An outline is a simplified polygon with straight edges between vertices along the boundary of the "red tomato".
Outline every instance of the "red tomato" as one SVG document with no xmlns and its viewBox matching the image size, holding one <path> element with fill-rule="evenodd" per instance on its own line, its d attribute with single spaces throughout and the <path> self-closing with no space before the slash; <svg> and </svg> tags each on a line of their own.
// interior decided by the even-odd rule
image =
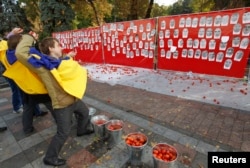
<svg viewBox="0 0 250 168">
<path fill-rule="evenodd" d="M 129 134 L 126 138 L 125 141 L 129 146 L 130 144 L 127 143 L 127 140 L 130 140 L 131 141 L 131 146 L 142 146 L 146 143 L 147 139 L 146 139 L 145 135 L 137 133 L 133 134 Z"/>
<path fill-rule="evenodd" d="M 156 145 L 153 149 L 153 156 L 158 159 L 161 160 L 166 161 L 164 162 L 169 162 L 175 160 L 177 156 L 177 152 L 173 147 L 166 144 L 160 144 Z"/>
<path fill-rule="evenodd" d="M 106 123 L 107 121 L 103 119 L 100 119 L 94 122 L 96 123 L 94 124 L 98 125 L 102 125 Z"/>
<path fill-rule="evenodd" d="M 122 125 L 118 124 L 109 124 L 107 128 L 110 130 L 118 130 L 122 128 Z"/>
</svg>

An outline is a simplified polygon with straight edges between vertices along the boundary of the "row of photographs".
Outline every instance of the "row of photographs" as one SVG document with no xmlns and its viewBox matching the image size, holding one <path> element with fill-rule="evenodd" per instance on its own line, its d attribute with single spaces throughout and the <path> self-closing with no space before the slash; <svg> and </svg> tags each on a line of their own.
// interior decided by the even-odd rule
<svg viewBox="0 0 250 168">
<path fill-rule="evenodd" d="M 249 45 L 249 38 L 246 37 L 241 39 L 238 35 L 237 37 L 232 37 L 234 38 L 230 41 L 232 42 L 225 40 L 226 41 L 220 40 L 210 39 L 194 39 L 190 38 L 186 39 L 178 39 L 178 48 L 198 48 L 203 49 L 207 48 L 211 50 L 213 50 L 217 48 L 219 48 L 219 50 L 224 51 L 229 47 L 231 46 L 234 47 L 238 47 L 241 49 L 247 49 Z M 162 48 L 169 48 L 175 45 L 173 39 L 169 39 L 165 42 L 162 38 L 159 42 L 159 47 Z M 165 44 L 166 43 L 168 44 Z"/>
<path fill-rule="evenodd" d="M 191 30 L 187 28 L 170 30 L 171 29 L 160 30 L 159 33 L 159 39 L 170 38 L 188 38 L 190 35 L 190 33 L 192 33 L 191 36 L 193 37 L 204 38 L 209 38 L 220 39 L 223 34 L 238 35 L 245 36 L 249 36 L 250 34 L 250 24 L 240 25 L 242 24 L 238 24 L 234 25 L 232 33 L 227 29 L 223 29 L 221 27 L 214 28 L 200 28 L 196 30 Z M 194 33 L 194 31 L 197 32 L 199 33 Z M 142 33 L 142 37 L 146 35 L 143 35 Z M 223 32 L 222 30 L 223 30 L 225 31 Z M 145 40 L 145 37 L 144 38 Z"/>
<path fill-rule="evenodd" d="M 167 59 L 178 59 L 178 57 L 190 59 L 200 59 L 206 61 L 222 63 L 223 64 L 223 68 L 228 70 L 231 69 L 233 62 L 239 62 L 242 60 L 244 53 L 241 49 L 234 53 L 236 54 L 229 53 L 232 51 L 222 52 L 218 52 L 216 55 L 216 52 L 212 51 L 204 50 L 196 49 L 198 50 L 188 49 L 183 49 L 179 55 L 178 51 L 173 52 L 162 49 L 161 52 L 160 57 L 164 57 Z M 141 56 L 147 58 L 151 58 L 151 60 L 154 56 L 154 51 L 152 50 L 141 49 L 137 49 L 133 51 L 126 50 L 125 46 L 122 51 L 118 48 L 117 50 L 111 50 L 112 56 L 114 57 L 118 56 L 121 52 L 127 57 L 125 58 L 132 59 Z"/>
<path fill-rule="evenodd" d="M 166 50 L 162 49 L 160 52 L 160 57 L 164 57 L 168 59 L 174 58 L 172 59 L 178 59 L 178 57 L 185 58 L 191 58 L 206 60 L 210 61 L 223 62 L 224 58 L 227 59 L 231 59 L 237 62 L 240 62 L 242 59 L 244 55 L 244 51 L 243 50 L 239 50 L 235 52 L 233 48 L 229 48 L 226 52 L 219 51 L 221 52 L 217 52 L 209 50 L 204 50 L 196 49 L 198 50 L 190 49 L 183 49 L 179 52 L 177 49 L 175 52 L 171 52 L 170 50 Z"/>
<path fill-rule="evenodd" d="M 222 15 L 210 16 L 212 15 L 198 17 L 194 15 L 192 16 L 181 17 L 179 20 L 179 23 L 175 23 L 177 19 L 173 18 L 172 19 L 166 18 L 161 19 L 160 24 L 160 29 L 163 30 L 167 28 L 173 29 L 177 27 L 181 28 L 188 27 L 196 28 L 199 27 L 209 27 L 216 26 L 214 27 L 223 26 L 227 26 L 230 24 L 236 24 L 241 23 L 245 24 L 250 23 L 250 12 L 245 12 L 242 16 L 242 20 L 238 20 L 240 19 L 240 13 L 238 12 L 234 12 L 236 13 Z M 175 17 L 178 18 L 180 17 Z M 167 24 L 168 22 L 168 26 Z"/>
<path fill-rule="evenodd" d="M 187 28 L 210 27 L 220 27 L 231 25 L 238 25 L 235 28 L 237 34 L 237 30 L 245 24 L 250 24 L 250 12 L 244 12 L 243 15 L 240 11 L 229 14 L 226 11 L 224 15 L 220 14 L 224 12 L 221 12 L 216 15 L 211 13 L 206 15 L 189 15 L 169 17 L 159 17 L 159 25 L 160 23 L 159 29 L 162 30 L 180 28 Z M 101 29 L 98 28 L 90 30 L 85 30 L 73 31 L 66 33 L 55 33 L 55 37 L 59 39 L 60 38 L 76 38 L 85 36 L 86 37 L 100 36 L 102 30 L 102 34 L 108 33 L 110 36 L 112 31 L 117 33 L 119 32 L 127 32 L 127 34 L 133 33 L 146 32 L 152 31 L 152 35 L 156 32 L 155 27 L 155 21 L 152 19 L 147 22 L 142 23 L 138 24 L 138 21 L 130 21 L 128 27 L 127 25 L 125 29 L 125 22 L 122 22 L 105 24 L 100 27 Z M 175 23 L 179 21 L 179 23 Z"/>
<path fill-rule="evenodd" d="M 235 61 L 240 62 L 242 59 L 244 55 L 244 51 L 243 50 L 239 50 L 235 51 L 235 49 L 231 47 L 232 48 L 229 48 L 225 51 L 219 51 L 217 52 L 213 50 L 189 49 L 175 50 L 174 52 L 169 50 L 161 49 L 160 52 L 160 57 L 164 57 L 168 59 L 178 59 L 179 57 L 184 58 L 192 58 L 206 60 L 211 61 L 222 62 L 224 58 L 228 59 L 232 59 Z M 134 56 L 141 56 L 149 58 L 153 58 L 153 54 L 154 50 L 146 49 L 140 49 L 130 50 L 125 47 L 122 48 L 118 47 L 114 48 L 116 49 L 110 49 L 112 48 L 108 47 L 108 51 L 111 51 L 113 57 L 114 56 L 121 54 L 126 55 L 127 58 L 134 58 Z"/>
<path fill-rule="evenodd" d="M 200 27 L 202 28 L 197 29 L 197 34 L 199 38 L 212 38 L 219 39 L 223 33 L 222 29 L 223 30 L 227 32 L 228 32 L 228 29 L 220 28 L 222 27 L 210 28 L 206 28 Z M 169 29 L 160 30 L 159 33 L 159 39 L 166 38 L 170 38 L 171 36 L 174 38 L 179 38 L 181 33 L 181 38 L 188 38 L 190 32 L 188 31 L 195 31 L 192 29 L 184 28 L 182 29 L 174 29 L 173 31 Z M 250 24 L 242 24 L 238 23 L 233 26 L 233 29 L 232 34 L 235 35 L 249 36 L 250 34 Z M 94 39 L 92 38 L 97 39 L 94 41 L 99 41 L 101 37 L 99 33 L 94 35 L 95 36 L 89 35 L 86 30 L 86 35 L 82 36 L 80 35 L 68 36 L 64 33 L 65 36 L 58 34 L 56 36 L 57 39 L 63 39 L 67 40 L 68 39 L 72 39 L 72 38 L 76 40 L 85 37 L 84 39 L 89 39 L 87 38 Z M 152 40 L 148 38 L 152 38 L 156 33 L 154 28 L 153 30 L 147 33 L 147 32 L 142 31 L 141 34 L 141 39 L 144 40 Z M 117 30 L 113 33 L 103 33 L 103 39 L 113 38 L 111 39 L 113 40 L 119 38 L 119 34 Z M 135 34 L 138 32 L 133 32 L 131 36 L 131 34 L 129 31 L 126 35 L 130 35 L 129 37 L 134 37 L 136 41 L 136 38 L 140 38 L 138 34 Z M 194 36 L 193 33 L 192 36 Z M 123 36 L 127 37 L 124 35 L 123 35 Z"/>
</svg>

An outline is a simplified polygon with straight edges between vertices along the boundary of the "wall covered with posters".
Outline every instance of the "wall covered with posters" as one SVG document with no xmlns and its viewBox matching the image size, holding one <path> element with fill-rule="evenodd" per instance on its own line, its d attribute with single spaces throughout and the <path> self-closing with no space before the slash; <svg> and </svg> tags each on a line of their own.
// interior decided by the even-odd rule
<svg viewBox="0 0 250 168">
<path fill-rule="evenodd" d="M 249 44 L 250 22 L 250 8 L 246 8 L 242 9 L 238 9 L 205 13 L 163 17 L 159 17 L 158 35 L 158 69 L 168 69 L 180 71 L 190 71 L 199 73 L 237 77 L 243 77 L 249 54 Z"/>
<path fill-rule="evenodd" d="M 96 28 L 89 28 L 70 31 L 61 32 L 57 33 L 53 33 L 53 37 L 57 38 L 60 42 L 63 48 L 64 48 L 64 52 L 66 53 L 73 50 L 77 52 L 75 59 L 81 62 L 104 63 L 103 62 L 103 51 L 101 35 L 101 31 L 99 27 L 94 27 Z"/>
<path fill-rule="evenodd" d="M 153 68 L 153 61 L 155 50 L 155 38 L 156 32 L 155 23 L 155 19 L 148 19 L 146 20 L 137 20 L 126 22 L 121 22 L 108 24 L 104 24 L 102 27 L 103 42 L 105 63 L 116 64 L 139 67 L 149 68 Z"/>
<path fill-rule="evenodd" d="M 101 63 L 116 64 L 154 69 L 155 66 L 159 69 L 182 71 L 186 72 L 190 71 L 198 73 L 236 77 L 240 78 L 244 76 L 245 69 L 249 55 L 250 15 L 250 8 L 240 8 L 238 9 L 228 10 L 205 13 L 201 13 L 184 15 L 166 16 L 150 19 L 111 23 L 105 24 L 100 27 L 83 29 L 64 32 L 54 33 L 53 36 L 59 39 L 65 51 L 76 50 L 77 52 L 76 60 L 82 62 Z"/>
</svg>

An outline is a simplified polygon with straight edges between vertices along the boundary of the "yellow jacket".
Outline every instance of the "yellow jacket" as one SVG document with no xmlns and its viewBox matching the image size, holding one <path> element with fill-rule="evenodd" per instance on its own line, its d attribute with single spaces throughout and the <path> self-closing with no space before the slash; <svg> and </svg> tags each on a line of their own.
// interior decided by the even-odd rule
<svg viewBox="0 0 250 168">
<path fill-rule="evenodd" d="M 67 59 L 62 59 L 60 62 L 59 66 L 56 68 L 51 69 L 50 71 L 56 80 L 63 89 L 69 94 L 79 99 L 82 99 L 86 89 L 87 79 L 87 70 L 79 65 L 78 62 L 75 61 L 71 58 Z M 41 60 L 42 54 L 39 54 L 41 55 L 31 53 L 31 56 L 41 63 Z M 29 62 L 29 63 L 33 64 L 30 62 Z"/>
<path fill-rule="evenodd" d="M 68 60 L 63 60 L 58 68 L 56 69 L 51 70 L 51 72 L 62 88 L 69 94 L 79 99 L 82 99 L 84 95 L 86 89 L 87 81 L 87 70 L 79 65 L 77 62 L 72 59 Z"/>
<path fill-rule="evenodd" d="M 52 103 L 54 109 L 59 108 L 63 108 L 68 106 L 74 103 L 77 99 L 81 99 L 84 95 L 86 87 L 87 77 L 87 71 L 81 67 L 78 63 L 71 59 L 69 60 L 62 60 L 58 68 L 56 69 L 49 70 L 42 66 L 40 67 L 35 67 L 27 61 L 32 57 L 37 57 L 34 55 L 29 54 L 30 48 L 34 40 L 32 36 L 27 35 L 23 35 L 22 39 L 19 43 L 16 49 L 16 55 L 18 60 L 30 70 L 36 74 L 41 80 L 45 86 L 51 99 Z"/>
<path fill-rule="evenodd" d="M 1 40 L 0 43 L 0 61 L 5 67 L 6 69 L 9 65 L 6 58 L 6 52 L 8 48 L 7 43 L 7 41 L 3 40 Z"/>
<path fill-rule="evenodd" d="M 8 63 L 6 55 L 6 52 L 8 48 L 7 43 L 7 41 L 3 40 L 0 43 L 0 60 L 6 69 L 4 73 L 3 72 L 3 76 L 7 77 L 13 80 L 17 84 L 20 89 L 26 93 L 31 94 L 47 94 L 47 91 L 44 85 L 35 73 L 32 72 L 26 67 L 18 61 L 17 61 L 11 65 L 11 64 Z"/>
</svg>

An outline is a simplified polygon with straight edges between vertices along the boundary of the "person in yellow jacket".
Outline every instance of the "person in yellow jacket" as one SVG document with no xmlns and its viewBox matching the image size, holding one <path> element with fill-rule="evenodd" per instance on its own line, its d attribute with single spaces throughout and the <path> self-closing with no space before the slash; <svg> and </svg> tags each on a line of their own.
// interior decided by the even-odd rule
<svg viewBox="0 0 250 168">
<path fill-rule="evenodd" d="M 33 122 L 33 116 L 43 116 L 47 114 L 49 112 L 44 112 L 40 110 L 39 103 L 45 104 L 44 105 L 51 111 L 53 110 L 50 98 L 47 94 L 40 94 L 44 92 L 40 90 L 39 87 L 35 81 L 39 81 L 37 76 L 26 68 L 25 66 L 18 61 L 15 54 L 15 50 L 17 45 L 22 37 L 22 35 L 20 34 L 16 34 L 9 36 L 9 37 L 7 41 L 8 49 L 6 52 L 5 61 L 6 59 L 6 69 L 4 73 L 2 74 L 9 80 L 7 81 L 11 81 L 11 87 L 15 87 L 20 93 L 20 99 L 22 99 L 23 105 L 23 113 L 22 118 L 23 130 L 26 135 L 31 133 L 34 131 Z M 47 93 L 47 92 L 44 86 L 41 86 L 42 89 Z M 41 81 L 40 80 L 40 85 L 43 85 Z M 33 85 L 37 85 L 35 87 L 31 86 Z M 25 76 L 25 81 L 24 79 Z"/>
<path fill-rule="evenodd" d="M 11 89 L 12 93 L 12 99 L 13 113 L 22 113 L 23 111 L 23 104 L 21 91 L 20 89 L 12 79 L 10 78 L 5 77 L 5 78 L 9 85 Z M 0 61 L 5 71 L 11 67 L 11 63 L 9 63 L 7 58 L 6 56 L 6 52 L 8 48 L 7 41 L 7 39 L 4 39 L 0 41 Z M 17 34 L 23 31 L 21 30 L 23 29 L 18 29 L 16 28 L 11 31 L 11 34 Z M 4 74 L 3 72 L 3 76 L 5 76 Z"/>
<path fill-rule="evenodd" d="M 87 71 L 83 68 L 75 61 L 69 57 L 63 57 L 62 48 L 57 39 L 50 37 L 42 40 L 39 45 L 40 52 L 31 47 L 37 37 L 36 33 L 32 33 L 32 35 L 23 35 L 22 39 L 19 43 L 16 49 L 16 55 L 18 60 L 32 71 L 37 74 L 45 86 L 52 101 L 53 111 L 57 126 L 57 132 L 50 143 L 43 161 L 47 165 L 58 166 L 66 164 L 66 160 L 58 157 L 60 151 L 69 135 L 71 128 L 71 122 L 73 113 L 77 114 L 77 136 L 87 135 L 93 133 L 93 131 L 87 129 L 89 112 L 88 108 L 82 100 L 85 92 L 87 79 Z"/>
</svg>

